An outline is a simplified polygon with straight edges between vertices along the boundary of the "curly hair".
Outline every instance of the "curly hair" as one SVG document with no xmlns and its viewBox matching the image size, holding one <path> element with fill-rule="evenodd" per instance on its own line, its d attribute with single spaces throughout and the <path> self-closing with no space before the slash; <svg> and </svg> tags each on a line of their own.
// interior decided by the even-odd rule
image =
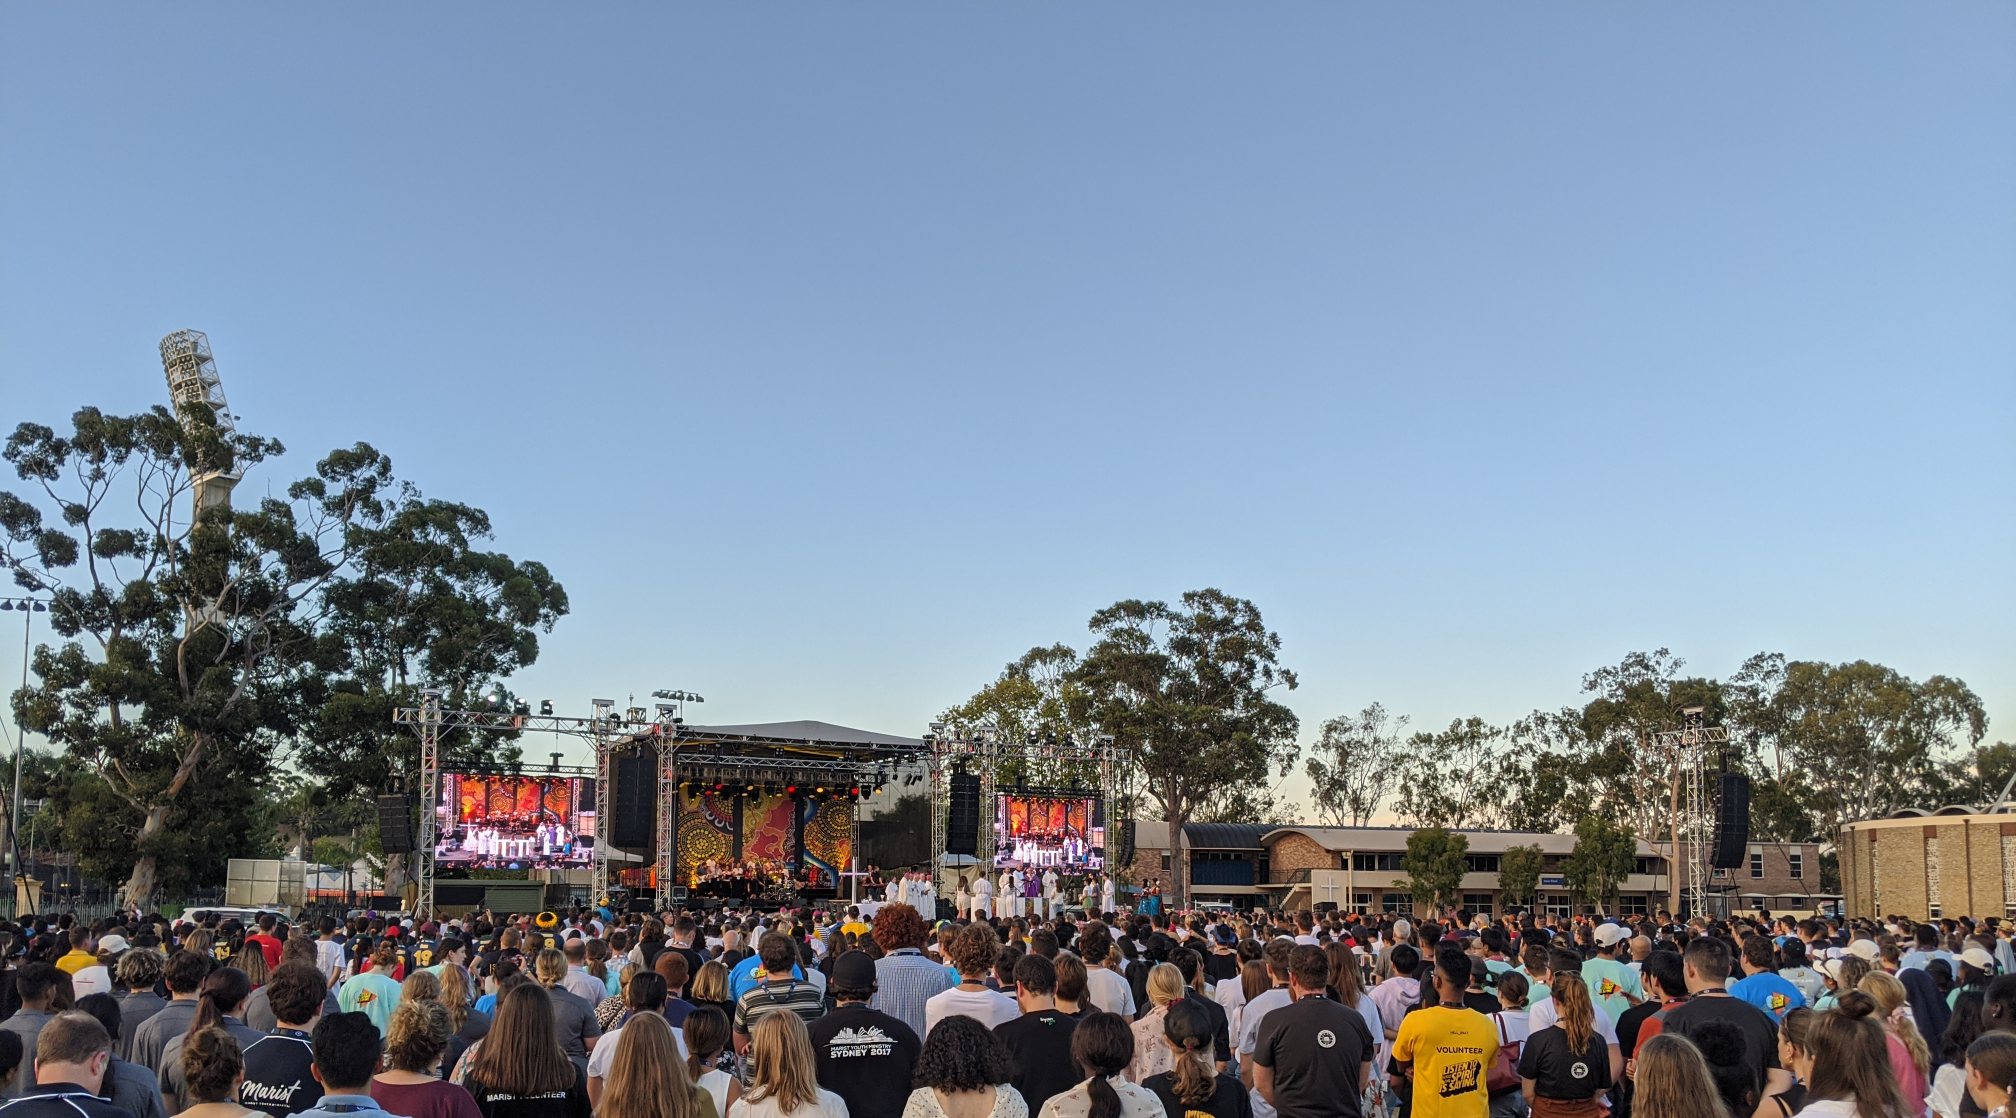
<svg viewBox="0 0 2016 1118">
<path fill-rule="evenodd" d="M 452 1030 L 450 1014 L 447 1008 L 434 1000 L 403 1000 L 391 1018 L 385 1050 L 391 1066 L 400 1071 L 426 1073 L 433 1071 L 446 1051 Z"/>
<path fill-rule="evenodd" d="M 915 1065 L 913 1086 L 934 1088 L 948 1092 L 984 1090 L 1011 1081 L 1014 1066 L 1004 1043 L 976 1019 L 962 1015 L 944 1017 L 929 1033 Z"/>
<path fill-rule="evenodd" d="M 885 953 L 904 948 L 922 948 L 928 936 L 928 930 L 921 916 L 913 906 L 898 904 L 883 906 L 877 911 L 871 931 L 872 937 Z"/>
<path fill-rule="evenodd" d="M 962 976 L 978 975 L 983 977 L 994 968 L 1002 950 L 1000 942 L 992 926 L 982 921 L 967 925 L 957 933 L 947 952 L 950 961 Z"/>
<path fill-rule="evenodd" d="M 180 1055 L 181 1066 L 191 1099 L 198 1103 L 225 1101 L 231 1097 L 233 1084 L 244 1068 L 239 1043 L 221 1027 L 212 1025 L 193 1030 L 187 1036 Z"/>
</svg>

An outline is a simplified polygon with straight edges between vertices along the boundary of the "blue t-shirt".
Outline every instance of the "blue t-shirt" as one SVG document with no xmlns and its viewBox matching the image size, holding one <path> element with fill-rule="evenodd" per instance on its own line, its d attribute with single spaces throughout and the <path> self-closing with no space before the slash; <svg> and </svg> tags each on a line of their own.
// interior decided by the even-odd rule
<svg viewBox="0 0 2016 1118">
<path fill-rule="evenodd" d="M 762 984 L 763 980 L 755 977 L 755 972 L 761 967 L 760 956 L 752 955 L 734 967 L 729 976 L 729 987 L 731 1000 L 739 1000 L 742 994 Z M 804 980 L 803 970 L 794 964 L 791 975 L 796 979 Z"/>
<path fill-rule="evenodd" d="M 1955 958 L 1951 953 L 1942 949 L 1932 951 L 1914 950 L 1903 954 L 1900 959 L 1899 969 L 1924 969 L 1929 962 L 1937 959 L 1946 961 L 1951 968 L 1955 963 Z"/>
<path fill-rule="evenodd" d="M 1774 1020 L 1782 1020 L 1789 1009 L 1806 1006 L 1806 997 L 1796 986 L 1776 973 L 1764 972 L 1747 977 L 1729 986 L 1729 994 L 1771 1014 Z"/>
</svg>

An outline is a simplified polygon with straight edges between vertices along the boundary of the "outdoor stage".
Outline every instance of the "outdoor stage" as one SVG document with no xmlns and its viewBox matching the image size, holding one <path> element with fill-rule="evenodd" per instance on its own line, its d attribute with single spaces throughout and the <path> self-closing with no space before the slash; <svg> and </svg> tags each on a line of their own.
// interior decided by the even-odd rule
<svg viewBox="0 0 2016 1118">
<path fill-rule="evenodd" d="M 444 711 L 438 692 L 424 692 L 422 707 L 396 709 L 394 722 L 412 726 L 421 738 L 421 824 L 415 848 L 420 911 L 431 913 L 439 868 L 591 869 L 593 900 L 648 897 L 658 910 L 683 900 L 760 904 L 867 896 L 858 859 L 860 814 L 888 804 L 907 786 L 926 782 L 931 804 L 930 859 L 943 885 L 952 865 L 997 868 L 997 821 L 1001 854 L 1046 867 L 1104 863 L 1105 814 L 1118 800 L 1124 755 L 1111 740 L 1006 742 L 994 733 L 933 725 L 931 734 L 916 739 L 812 721 L 716 726 L 688 726 L 672 704 L 659 704 L 655 718 L 599 699 L 591 719 L 535 715 L 526 708 Z M 450 728 L 482 733 L 563 734 L 587 739 L 596 753 L 593 777 L 494 766 L 444 771 L 439 764 L 439 735 Z M 989 818 L 958 832 L 948 818 L 954 779 L 970 782 Z M 1029 774 L 1070 771 L 1075 779 L 1025 788 Z M 995 788 L 996 769 L 1005 764 L 1019 775 L 1015 787 Z"/>
</svg>

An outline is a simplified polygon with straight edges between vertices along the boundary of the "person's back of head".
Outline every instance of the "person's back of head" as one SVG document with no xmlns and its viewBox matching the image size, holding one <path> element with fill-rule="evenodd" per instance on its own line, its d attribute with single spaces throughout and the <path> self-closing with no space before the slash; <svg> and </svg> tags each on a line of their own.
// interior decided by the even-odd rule
<svg viewBox="0 0 2016 1118">
<path fill-rule="evenodd" d="M 1029 938 L 1030 952 L 1045 958 L 1053 958 L 1059 953 L 1059 942 L 1056 933 L 1046 926 L 1031 933 Z"/>
<path fill-rule="evenodd" d="M 797 945 L 787 934 L 772 931 L 764 934 L 758 941 L 757 952 L 762 967 L 772 979 L 787 978 L 798 961 Z"/>
<path fill-rule="evenodd" d="M 564 943 L 563 950 L 566 960 L 570 966 L 579 966 L 585 963 L 587 955 L 587 944 L 585 940 L 577 936 L 569 939 Z"/>
<path fill-rule="evenodd" d="M 914 1083 L 948 1093 L 985 1090 L 1010 1081 L 1014 1073 L 1013 1062 L 1003 1041 L 976 1019 L 961 1014 L 943 1018 L 927 1035 L 913 1070 Z"/>
<path fill-rule="evenodd" d="M 98 1055 L 109 1053 L 112 1040 L 104 1025 L 92 1014 L 72 1009 L 54 1016 L 37 1034 L 36 1064 L 86 1066 Z"/>
<path fill-rule="evenodd" d="M 1758 1098 L 1758 1085 L 1747 1055 L 1747 1045 L 1741 1028 L 1732 1022 L 1716 1020 L 1699 1023 L 1689 1031 L 1689 1037 L 1701 1051 L 1723 1101 L 1732 1114 L 1747 1114 L 1754 1111 Z"/>
<path fill-rule="evenodd" d="M 62 975 L 58 968 L 46 962 L 28 963 L 17 970 L 15 983 L 17 991 L 24 1004 L 33 1002 L 38 1007 L 46 1003 Z"/>
<path fill-rule="evenodd" d="M 1057 968 L 1050 958 L 1040 954 L 1032 953 L 1023 956 L 1016 961 L 1013 977 L 1017 990 L 1024 994 L 1037 997 L 1050 997 L 1055 995 L 1058 983 Z"/>
<path fill-rule="evenodd" d="M 444 1056 L 454 1029 L 448 1009 L 437 1002 L 425 1001 L 402 1001 L 390 1020 L 385 1041 L 385 1060 L 393 1070 L 424 1074 L 434 1072 Z"/>
<path fill-rule="evenodd" d="M 653 1013 L 662 1011 L 667 999 L 667 985 L 664 977 L 654 971 L 643 971 L 633 976 L 624 991 L 625 1004 L 635 1013 Z"/>
<path fill-rule="evenodd" d="M 550 948 L 541 948 L 534 957 L 535 973 L 540 985 L 548 987 L 556 987 L 565 979 L 567 972 L 567 965 L 565 957 L 560 951 Z"/>
<path fill-rule="evenodd" d="M 1808 1098 L 1812 1101 L 1853 1101 L 1859 1118 L 1917 1118 L 1906 1114 L 1894 1071 L 1889 1062 L 1886 1034 L 1879 1021 L 1880 1011 L 1877 1001 L 1865 993 L 1855 989 L 1841 995 L 1834 1010 L 1819 1014 L 1807 1034 L 1808 1049 L 1813 1061 L 1808 1082 Z"/>
<path fill-rule="evenodd" d="M 94 993 L 77 1000 L 73 1009 L 90 1015 L 99 1021 L 106 1031 L 111 1042 L 116 1044 L 120 1040 L 123 1022 L 121 1009 L 118 999 L 107 993 Z"/>
<path fill-rule="evenodd" d="M 1134 1037 L 1130 1026 L 1118 1015 L 1102 1012 L 1091 1012 L 1073 1030 L 1071 1052 L 1080 1073 L 1090 1078 L 1087 1087 L 1090 1098 L 1089 1118 L 1119 1118 L 1122 1107 L 1120 1098 L 1108 1080 L 1124 1071 L 1132 1061 L 1135 1053 Z"/>
<path fill-rule="evenodd" d="M 362 1012 L 345 1012 L 323 1016 L 311 1033 L 311 1055 L 318 1079 L 328 1093 L 365 1093 L 382 1055 L 382 1046 L 378 1031 L 368 1015 Z"/>
<path fill-rule="evenodd" d="M 680 1059 L 672 1028 L 661 1018 L 651 1014 L 633 1018 L 621 1031 L 596 1113 L 599 1118 L 697 1118 L 701 1104 L 690 1076 L 688 1063 Z"/>
<path fill-rule="evenodd" d="M 1189 947 L 1178 947 L 1170 952 L 1169 963 L 1177 968 L 1187 984 L 1194 986 L 1200 982 L 1202 974 L 1203 958 L 1199 952 Z"/>
<path fill-rule="evenodd" d="M 1687 996 L 1682 958 L 1676 951 L 1652 951 L 1641 964 L 1641 975 L 1655 981 L 1665 998 L 1677 998 Z"/>
<path fill-rule="evenodd" d="M 1774 945 L 1770 937 L 1754 934 L 1743 942 L 1743 956 L 1746 964 L 1760 972 L 1775 972 L 1777 968 Z"/>
<path fill-rule="evenodd" d="M 243 1053 L 237 1040 L 221 1026 L 212 1024 L 195 1028 L 184 1036 L 180 1053 L 180 1065 L 188 1095 L 195 1104 L 233 1102 L 234 1091 L 244 1070 Z"/>
<path fill-rule="evenodd" d="M 1683 1035 L 1667 1032 L 1648 1037 L 1638 1050 L 1636 1073 L 1633 1080 L 1633 1112 L 1641 1118 L 1729 1118 L 1729 1113 L 1721 1103 L 1719 1091 L 1708 1065 L 1697 1047 Z"/>
<path fill-rule="evenodd" d="M 1984 992 L 1984 1020 L 1990 1030 L 2016 1033 L 2016 973 L 1997 976 L 1989 981 Z"/>
<path fill-rule="evenodd" d="M 1420 961 L 1419 952 L 1410 944 L 1402 942 L 1392 949 L 1389 960 L 1396 975 L 1403 976 L 1412 976 Z"/>
<path fill-rule="evenodd" d="M 1684 963 L 1702 981 L 1709 987 L 1720 986 L 1727 980 L 1730 972 L 1730 952 L 1723 942 L 1713 937 L 1703 936 L 1688 944 L 1684 954 Z"/>
<path fill-rule="evenodd" d="M 81 925 L 71 926 L 67 934 L 67 938 L 70 948 L 74 950 L 87 950 L 91 939 L 91 934 L 87 927 Z"/>
<path fill-rule="evenodd" d="M 774 1098 L 778 1112 L 790 1114 L 817 1101 L 818 1091 L 813 1052 L 805 1025 L 796 1013 L 778 1012 L 765 1015 L 751 1031 L 750 1050 L 754 1065 L 754 1080 L 745 1096 L 752 1103 Z M 958 1018 L 947 1018 L 938 1025 L 943 1029 L 945 1022 Z"/>
<path fill-rule="evenodd" d="M 322 973 L 311 965 L 290 962 L 282 964 L 266 987 L 269 1005 L 278 1023 L 300 1028 L 308 1026 L 322 1010 L 327 989 Z"/>
</svg>

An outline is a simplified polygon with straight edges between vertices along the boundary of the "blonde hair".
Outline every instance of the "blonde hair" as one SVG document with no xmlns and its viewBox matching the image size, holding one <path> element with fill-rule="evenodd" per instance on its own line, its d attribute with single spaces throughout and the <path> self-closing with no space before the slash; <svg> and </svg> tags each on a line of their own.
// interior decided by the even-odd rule
<svg viewBox="0 0 2016 1118">
<path fill-rule="evenodd" d="M 689 1077 L 687 1063 L 679 1058 L 671 1027 L 660 1015 L 640 1012 L 623 1027 L 597 1112 L 598 1118 L 698 1118 L 701 1109 L 695 1086 Z M 770 1016 L 788 1016 L 796 1021 L 796 1014 L 784 1013 Z"/>
<path fill-rule="evenodd" d="M 411 1000 L 436 1001 L 442 996 L 442 981 L 434 974 L 425 970 L 416 970 L 405 978 L 401 985 L 401 1004 Z"/>
<path fill-rule="evenodd" d="M 445 1053 L 453 1030 L 448 1009 L 435 1000 L 407 998 L 402 1000 L 390 1019 L 385 1046 L 386 1057 L 392 1068 L 408 1072 L 427 1073 L 435 1068 Z"/>
<path fill-rule="evenodd" d="M 535 959 L 536 977 L 541 985 L 550 988 L 560 984 L 565 978 L 568 972 L 568 965 L 565 955 L 560 951 L 550 948 L 544 948 L 537 952 Z"/>
<path fill-rule="evenodd" d="M 728 980 L 729 969 L 718 960 L 711 960 L 702 965 L 692 984 L 691 995 L 694 1000 L 717 1002 L 727 1002 L 729 993 Z"/>
<path fill-rule="evenodd" d="M 1691 1041 L 1676 1033 L 1661 1033 L 1645 1040 L 1639 1051 L 1634 1085 L 1633 1112 L 1646 1118 L 1728 1118 L 1718 1089 L 1704 1058 Z"/>
<path fill-rule="evenodd" d="M 780 1114 L 792 1114 L 802 1107 L 816 1104 L 818 1091 L 813 1052 L 806 1027 L 797 1014 L 787 1011 L 769 1013 L 752 1030 L 750 1048 L 754 1065 L 752 1083 L 745 1098 L 751 1103 L 775 1097 Z"/>
<path fill-rule="evenodd" d="M 1180 970 L 1171 963 L 1156 964 L 1150 971 L 1146 983 L 1146 991 L 1152 1004 L 1157 1007 L 1166 1007 L 1182 999 L 1185 994 L 1185 984 Z"/>
<path fill-rule="evenodd" d="M 1907 1004 L 1908 994 L 1902 982 L 1892 974 L 1879 970 L 1873 970 L 1859 981 L 1857 989 L 1871 997 L 1883 1012 L 1882 1026 L 1901 1041 L 1909 1051 L 1913 1062 L 1921 1074 L 1929 1074 L 1931 1059 L 1928 1045 L 1908 1016 L 1898 1014 L 1899 1008 Z"/>
<path fill-rule="evenodd" d="M 1558 1023 L 1567 1035 L 1571 1052 L 1578 1058 L 1587 1050 L 1595 1034 L 1594 1009 L 1588 988 L 1580 973 L 1561 971 L 1553 974 L 1549 990 L 1557 1011 Z"/>
<path fill-rule="evenodd" d="M 471 1006 L 470 982 L 465 970 L 451 963 L 442 968 L 438 975 L 440 989 L 439 1002 L 450 1012 L 451 1032 L 459 1032 L 466 1022 Z"/>
</svg>

